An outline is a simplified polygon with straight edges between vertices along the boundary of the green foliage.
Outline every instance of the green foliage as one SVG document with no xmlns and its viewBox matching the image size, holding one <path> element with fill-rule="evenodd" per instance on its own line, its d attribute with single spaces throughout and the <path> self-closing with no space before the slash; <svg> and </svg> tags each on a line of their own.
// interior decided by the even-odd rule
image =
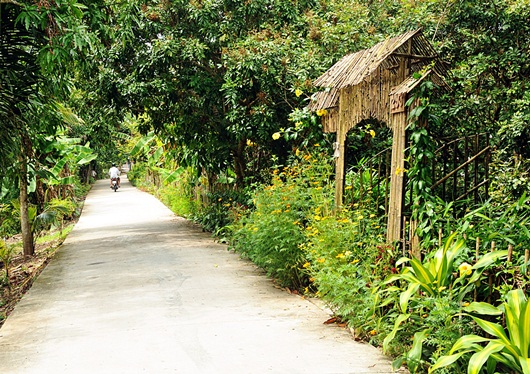
<svg viewBox="0 0 530 374">
<path fill-rule="evenodd" d="M 6 284 L 9 290 L 11 290 L 10 277 L 9 270 L 9 266 L 12 259 L 15 254 L 15 246 L 4 243 L 6 242 L 2 239 L 0 239 L 0 259 L 3 265 L 4 269 L 4 276 L 0 284 L 1 285 Z"/>
<path fill-rule="evenodd" d="M 468 362 L 468 373 L 479 373 L 485 365 L 489 373 L 499 369 L 504 372 L 509 370 L 519 373 L 530 374 L 530 332 L 527 328 L 530 324 L 530 306 L 523 290 L 519 289 L 508 292 L 505 302 L 498 308 L 486 303 L 472 303 L 463 310 L 472 313 L 477 313 L 481 315 L 497 316 L 504 314 L 506 321 L 506 327 L 486 319 L 470 315 L 473 320 L 490 338 L 471 334 L 462 336 L 453 346 L 447 356 L 440 357 L 428 372 L 433 372 L 438 369 L 449 365 L 464 357 Z M 488 343 L 485 346 L 478 343 Z"/>
<path fill-rule="evenodd" d="M 63 227 L 63 221 L 69 218 L 73 218 L 73 215 L 76 210 L 76 205 L 74 201 L 70 199 L 63 200 L 59 199 L 53 199 L 46 203 L 43 211 L 35 217 L 32 226 L 34 233 L 38 233 L 44 230 L 48 230 L 51 228 Z"/>
<path fill-rule="evenodd" d="M 246 210 L 249 198 L 244 191 L 240 192 L 236 190 L 221 190 L 216 192 L 211 192 L 206 195 L 208 202 L 206 205 L 200 208 L 194 213 L 193 218 L 195 221 L 202 225 L 204 229 L 213 233 L 217 233 L 222 229 L 231 224 L 238 219 L 239 211 Z"/>
<path fill-rule="evenodd" d="M 490 173 L 492 180 L 490 190 L 490 194 L 493 202 L 499 205 L 504 205 L 513 204 L 516 200 L 520 199 L 523 194 L 530 197 L 530 161 L 519 155 L 509 157 L 504 149 L 493 153 L 493 159 L 490 165 L 491 170 Z"/>
<path fill-rule="evenodd" d="M 46 203 L 43 210 L 39 212 L 35 205 L 30 205 L 28 209 L 28 214 L 32 232 L 36 235 L 52 228 L 62 228 L 64 219 L 72 219 L 77 207 L 76 203 L 71 199 L 53 199 Z M 19 232 L 20 228 L 20 201 L 14 198 L 10 203 L 3 206 L 0 214 L 2 217 L 1 233 L 6 236 L 13 235 Z"/>
<path fill-rule="evenodd" d="M 431 189 L 433 182 L 431 176 L 431 168 L 432 162 L 435 156 L 433 139 L 429 134 L 427 127 L 427 120 L 432 125 L 437 125 L 436 120 L 433 116 L 429 114 L 433 107 L 428 98 L 432 95 L 433 85 L 431 81 L 425 81 L 420 85 L 419 89 L 415 91 L 406 104 L 410 107 L 414 102 L 415 105 L 410 112 L 408 120 L 409 122 L 408 128 L 410 141 L 409 154 L 409 168 L 407 172 L 408 182 L 412 191 L 412 201 L 410 201 L 412 213 L 411 219 L 417 222 L 417 228 L 414 234 L 418 235 L 424 245 L 429 245 L 436 233 L 432 231 L 435 226 L 436 206 L 438 202 L 435 196 L 433 196 Z M 421 73 L 416 73 L 416 78 L 421 78 Z"/>
<path fill-rule="evenodd" d="M 395 249 L 385 244 L 384 233 L 379 219 L 367 209 L 344 210 L 339 214 L 333 215 L 317 207 L 313 212 L 311 220 L 305 230 L 306 242 L 301 246 L 308 258 L 308 262 L 304 266 L 312 281 L 312 288 L 333 310 L 344 321 L 356 328 L 357 334 L 364 337 L 373 338 L 375 344 L 377 337 L 372 336 L 380 330 L 377 321 L 377 312 L 372 291 L 388 274 L 396 270 L 394 266 Z"/>
<path fill-rule="evenodd" d="M 235 250 L 246 256 L 263 268 L 282 285 L 297 289 L 307 286 L 307 276 L 302 265 L 307 262 L 307 255 L 301 247 L 305 240 L 306 226 L 312 216 L 314 207 L 329 207 L 331 200 L 329 185 L 329 179 L 331 170 L 323 155 L 298 152 L 291 165 L 280 170 L 275 168 L 272 184 L 267 186 L 262 186 L 256 189 L 252 203 L 256 208 L 239 221 L 234 231 L 232 244 Z"/>
<path fill-rule="evenodd" d="M 513 261 L 515 265 L 526 266 L 524 263 L 524 251 L 530 244 L 530 198 L 524 193 L 519 199 L 512 203 L 506 204 L 499 204 L 492 200 L 488 201 L 479 208 L 466 214 L 462 219 L 458 231 L 468 236 L 468 240 L 473 240 L 477 237 L 481 238 L 482 242 L 482 252 L 484 253 L 490 249 L 493 242 L 500 243 L 507 243 L 513 246 L 514 257 Z"/>
<path fill-rule="evenodd" d="M 200 201 L 194 200 L 194 186 L 195 172 L 190 168 L 185 170 L 181 168 L 176 168 L 179 172 L 173 174 L 177 177 L 174 179 L 167 179 L 168 169 L 164 167 L 151 168 L 147 162 L 135 162 L 133 169 L 127 173 L 130 182 L 137 187 L 153 194 L 158 198 L 177 215 L 191 218 L 195 212 L 199 210 Z"/>
<path fill-rule="evenodd" d="M 403 258 L 397 262 L 396 266 L 410 262 L 410 266 L 403 267 L 399 274 L 390 276 L 383 284 L 390 286 L 382 287 L 379 292 L 381 299 L 381 307 L 387 307 L 395 303 L 398 314 L 392 330 L 385 338 L 383 344 L 383 349 L 388 352 L 391 344 L 400 330 L 405 330 L 406 335 L 416 331 L 418 339 L 426 340 L 432 329 L 422 321 L 418 322 L 418 310 L 423 311 L 423 296 L 435 301 L 434 308 L 440 299 L 453 304 L 453 314 L 455 306 L 461 305 L 464 299 L 475 288 L 475 284 L 482 279 L 485 269 L 492 266 L 498 260 L 507 256 L 507 251 L 497 251 L 488 253 L 473 265 L 462 262 L 456 270 L 455 262 L 465 248 L 465 240 L 455 240 L 456 232 L 446 240 L 445 244 L 423 262 L 415 258 Z M 400 358 L 398 362 L 405 360 L 416 369 L 422 357 L 423 352 L 419 341 L 414 341 L 412 348 Z M 443 352 L 448 346 L 435 347 L 437 353 Z M 445 314 L 444 318 L 451 318 L 451 314 Z M 443 340 L 444 345 L 452 341 Z M 457 270 L 459 274 L 455 278 L 454 274 Z M 427 315 L 433 307 L 427 309 Z M 426 329 L 417 331 L 418 327 Z"/>
</svg>

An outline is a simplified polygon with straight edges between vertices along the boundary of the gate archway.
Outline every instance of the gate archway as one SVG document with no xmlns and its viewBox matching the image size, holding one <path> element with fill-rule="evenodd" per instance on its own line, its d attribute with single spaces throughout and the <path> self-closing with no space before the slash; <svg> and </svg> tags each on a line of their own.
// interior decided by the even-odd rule
<svg viewBox="0 0 530 374">
<path fill-rule="evenodd" d="M 437 86 L 448 87 L 442 78 L 446 73 L 446 69 L 440 61 L 434 49 L 419 29 L 380 42 L 371 48 L 347 55 L 340 60 L 313 83 L 324 90 L 314 95 L 308 107 L 312 111 L 324 111 L 322 118 L 324 131 L 337 133 L 334 152 L 336 160 L 336 181 L 335 205 L 339 209 L 343 201 L 345 165 L 345 142 L 348 131 L 363 120 L 376 119 L 387 124 L 393 131 L 391 166 L 390 193 L 387 226 L 387 242 L 393 242 L 400 239 L 403 206 L 404 170 L 404 151 L 406 147 L 406 128 L 408 113 L 411 108 L 404 106 L 411 91 L 428 76 Z"/>
</svg>

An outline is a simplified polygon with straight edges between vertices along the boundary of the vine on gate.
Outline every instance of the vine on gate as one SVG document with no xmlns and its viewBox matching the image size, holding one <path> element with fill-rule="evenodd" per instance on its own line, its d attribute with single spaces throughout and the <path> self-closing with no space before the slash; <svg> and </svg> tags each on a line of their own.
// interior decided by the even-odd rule
<svg viewBox="0 0 530 374">
<path fill-rule="evenodd" d="M 409 122 L 408 126 L 410 143 L 409 152 L 409 168 L 407 172 L 409 181 L 413 194 L 413 198 L 411 202 L 411 218 L 418 223 L 416 233 L 420 239 L 420 242 L 427 244 L 435 237 L 433 232 L 434 222 L 436 218 L 436 197 L 432 195 L 431 187 L 433 183 L 430 170 L 430 166 L 434 157 L 435 144 L 428 130 L 428 120 L 432 122 L 438 122 L 437 118 L 430 114 L 430 110 L 432 106 L 429 96 L 433 88 L 433 82 L 427 81 L 422 83 L 407 102 L 407 106 L 415 105 L 410 112 L 408 120 Z"/>
</svg>

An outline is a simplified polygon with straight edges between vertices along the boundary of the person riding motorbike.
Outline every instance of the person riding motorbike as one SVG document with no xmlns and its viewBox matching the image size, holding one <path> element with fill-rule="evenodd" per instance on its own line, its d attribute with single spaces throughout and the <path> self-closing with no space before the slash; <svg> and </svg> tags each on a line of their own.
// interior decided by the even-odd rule
<svg viewBox="0 0 530 374">
<path fill-rule="evenodd" d="M 110 186 L 112 189 L 112 181 L 115 180 L 117 181 L 118 188 L 120 188 L 120 170 L 117 168 L 115 163 L 112 163 L 112 167 L 109 169 L 110 181 Z"/>
</svg>

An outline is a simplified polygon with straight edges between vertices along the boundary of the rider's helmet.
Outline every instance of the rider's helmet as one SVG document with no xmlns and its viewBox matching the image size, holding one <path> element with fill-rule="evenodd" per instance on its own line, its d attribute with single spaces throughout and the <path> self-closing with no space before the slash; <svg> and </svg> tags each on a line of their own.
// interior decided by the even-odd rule
<svg viewBox="0 0 530 374">
<path fill-rule="evenodd" d="M 112 163 L 112 166 L 115 167 L 117 165 L 114 163 Z"/>
</svg>

